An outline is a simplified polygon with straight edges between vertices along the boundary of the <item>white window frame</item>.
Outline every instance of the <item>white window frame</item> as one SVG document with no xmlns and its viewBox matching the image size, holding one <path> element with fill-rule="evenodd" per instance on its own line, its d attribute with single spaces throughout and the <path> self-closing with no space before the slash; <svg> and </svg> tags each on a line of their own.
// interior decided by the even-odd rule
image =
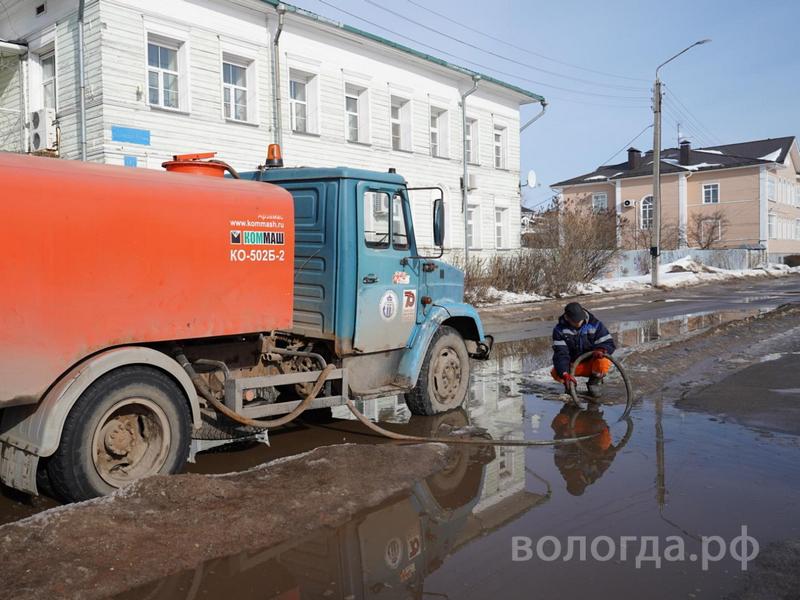
<svg viewBox="0 0 800 600">
<path fill-rule="evenodd" d="M 146 30 L 145 35 L 145 53 L 144 57 L 145 71 L 144 101 L 151 109 L 187 113 L 191 111 L 189 91 L 192 86 L 189 77 L 188 43 L 185 38 L 178 37 L 171 33 L 167 34 L 158 31 Z M 160 67 L 150 66 L 150 44 L 174 50 L 176 54 L 176 70 L 164 69 Z M 177 77 L 178 81 L 178 107 L 164 106 L 164 73 L 168 73 Z M 158 103 L 150 102 L 150 72 L 158 73 Z"/>
<path fill-rule="evenodd" d="M 39 33 L 28 38 L 28 48 L 29 52 L 27 61 L 28 73 L 27 81 L 28 111 L 35 111 L 45 108 L 43 73 L 41 61 L 52 53 L 55 57 L 56 63 L 58 63 L 60 53 L 56 46 L 55 40 L 56 36 L 56 25 L 44 29 Z M 58 92 L 58 64 L 56 64 L 55 77 L 55 108 L 57 112 L 59 105 Z"/>
<path fill-rule="evenodd" d="M 654 201 L 652 195 L 646 195 L 641 199 L 640 204 L 639 211 L 640 229 L 644 230 L 648 230 L 652 229 L 653 225 L 654 217 Z M 649 225 L 645 227 L 645 207 L 646 203 L 650 205 L 649 214 L 648 221 L 649 219 Z M 647 202 L 649 199 L 649 203 Z"/>
<path fill-rule="evenodd" d="M 712 183 L 706 183 L 702 185 L 702 204 L 719 204 L 720 200 L 720 185 L 717 181 Z M 714 189 L 716 192 L 716 198 L 714 198 Z M 710 191 L 710 196 L 706 194 Z"/>
<path fill-rule="evenodd" d="M 371 140 L 370 134 L 369 103 L 369 89 L 362 85 L 346 81 L 344 87 L 344 92 L 343 105 L 345 116 L 344 122 L 345 136 L 345 140 L 351 143 L 369 144 Z M 357 135 L 356 139 L 351 139 L 349 123 L 350 116 L 355 116 L 357 123 Z M 348 111 L 347 101 L 349 97 L 356 99 L 356 112 Z"/>
<path fill-rule="evenodd" d="M 777 239 L 777 215 L 774 213 L 768 213 L 768 239 L 772 240 L 773 239 Z"/>
<path fill-rule="evenodd" d="M 767 200 L 772 202 L 776 202 L 776 183 L 774 177 L 768 175 L 766 182 L 766 190 Z"/>
<path fill-rule="evenodd" d="M 608 210 L 608 192 L 593 192 L 592 195 L 592 209 L 594 213 L 605 212 Z"/>
<path fill-rule="evenodd" d="M 503 249 L 507 249 L 510 247 L 509 240 L 509 211 L 508 207 L 500 206 L 495 206 L 495 248 L 499 250 Z"/>
<path fill-rule="evenodd" d="M 467 225 L 465 233 L 467 237 L 466 243 L 470 249 L 478 250 L 481 249 L 481 229 L 480 206 L 478 203 L 468 203 L 467 208 Z"/>
<path fill-rule="evenodd" d="M 794 239 L 796 240 L 800 240 L 800 218 L 796 218 L 795 221 Z"/>
<path fill-rule="evenodd" d="M 430 153 L 432 157 L 441 158 L 449 158 L 449 113 L 447 109 L 432 105 L 431 104 L 429 114 L 429 137 Z M 436 151 L 434 148 L 434 135 L 436 138 Z"/>
<path fill-rule="evenodd" d="M 39 54 L 38 59 L 41 75 L 41 102 L 42 108 L 51 108 L 57 111 L 58 103 L 58 92 L 57 81 L 56 58 L 55 49 L 54 47 Z M 44 62 L 51 59 L 53 62 L 53 74 L 51 78 L 45 80 L 44 69 Z M 52 90 L 53 102 L 52 106 L 47 106 L 47 98 L 46 89 L 48 85 L 52 85 Z"/>
<path fill-rule="evenodd" d="M 221 68 L 220 77 L 222 88 L 222 113 L 225 120 L 234 122 L 254 124 L 258 122 L 256 90 L 257 86 L 256 65 L 255 59 L 223 51 L 221 59 Z M 245 69 L 245 87 L 225 83 L 224 76 L 225 63 Z M 244 89 L 246 101 L 244 119 L 238 119 L 235 115 L 235 89 Z M 229 116 L 225 114 L 225 92 L 226 88 L 230 90 L 231 105 L 234 109 Z"/>
<path fill-rule="evenodd" d="M 287 88 L 287 93 L 290 112 L 290 128 L 292 133 L 301 134 L 319 135 L 319 74 L 300 68 L 290 67 Z M 304 83 L 305 91 L 305 100 L 298 100 L 292 97 L 293 82 Z M 305 105 L 305 129 L 299 129 L 297 124 L 296 105 Z"/>
<path fill-rule="evenodd" d="M 467 154 L 467 160 L 468 164 L 476 165 L 480 165 L 480 150 L 479 119 L 467 117 L 466 121 L 467 129 L 464 133 L 464 138 L 468 147 Z"/>
<path fill-rule="evenodd" d="M 795 183 L 794 186 L 793 205 L 798 208 L 800 208 L 800 184 Z"/>
<path fill-rule="evenodd" d="M 495 169 L 502 170 L 507 170 L 507 128 L 501 125 L 495 124 L 493 128 L 493 164 Z"/>
<path fill-rule="evenodd" d="M 390 145 L 393 151 L 412 152 L 412 130 L 411 126 L 412 120 L 411 103 L 411 99 L 397 94 L 390 94 L 389 116 L 390 126 Z M 395 107 L 398 110 L 397 117 L 393 116 Z M 395 125 L 397 128 L 399 135 L 395 136 Z M 397 144 L 394 143 L 397 137 Z"/>
</svg>

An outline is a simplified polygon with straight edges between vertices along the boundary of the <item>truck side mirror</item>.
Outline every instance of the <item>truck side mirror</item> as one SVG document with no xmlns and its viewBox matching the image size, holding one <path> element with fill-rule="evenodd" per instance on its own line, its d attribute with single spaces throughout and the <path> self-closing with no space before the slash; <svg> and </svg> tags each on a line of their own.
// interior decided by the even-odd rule
<svg viewBox="0 0 800 600">
<path fill-rule="evenodd" d="M 434 245 L 438 247 L 444 247 L 445 223 L 445 215 L 443 198 L 436 198 L 433 207 L 433 231 Z"/>
</svg>

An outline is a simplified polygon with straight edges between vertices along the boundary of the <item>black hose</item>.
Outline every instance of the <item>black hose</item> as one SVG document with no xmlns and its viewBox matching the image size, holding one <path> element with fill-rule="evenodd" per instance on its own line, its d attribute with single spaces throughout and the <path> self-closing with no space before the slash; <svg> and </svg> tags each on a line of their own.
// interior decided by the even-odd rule
<svg viewBox="0 0 800 600">
<path fill-rule="evenodd" d="M 626 391 L 626 407 L 622 414 L 616 421 L 619 422 L 627 419 L 631 411 L 634 397 L 631 383 L 623 366 L 620 361 L 613 357 L 613 355 L 607 354 L 604 356 L 611 361 L 618 370 L 623 380 Z M 577 358 L 573 364 L 569 373 L 574 377 L 578 365 L 585 360 L 593 356 L 593 351 L 588 351 Z M 580 406 L 580 404 L 577 393 L 575 384 L 568 383 L 567 386 L 574 402 Z"/>
</svg>

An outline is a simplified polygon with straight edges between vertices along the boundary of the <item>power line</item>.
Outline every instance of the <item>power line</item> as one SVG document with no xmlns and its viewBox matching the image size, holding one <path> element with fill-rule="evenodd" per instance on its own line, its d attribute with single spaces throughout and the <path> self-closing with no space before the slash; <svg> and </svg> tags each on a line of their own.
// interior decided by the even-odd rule
<svg viewBox="0 0 800 600">
<path fill-rule="evenodd" d="M 517 74 L 506 72 L 459 56 L 395 31 L 341 8 L 326 0 L 317 0 L 318 2 L 349 16 L 384 31 L 423 47 L 429 48 L 443 55 L 452 57 L 460 61 L 474 65 L 478 68 L 488 71 L 492 71 L 503 76 L 517 79 L 532 84 L 551 88 L 570 93 L 574 93 L 586 96 L 603 97 L 618 99 L 629 99 L 638 100 L 647 99 L 647 96 L 624 96 L 576 90 L 542 82 L 523 77 Z"/>
<path fill-rule="evenodd" d="M 603 162 L 602 162 L 600 166 L 605 166 L 621 152 L 632 145 L 637 139 L 649 129 L 653 127 L 653 124 L 649 124 L 644 128 L 630 140 L 625 144 L 617 151 L 607 159 Z"/>
<path fill-rule="evenodd" d="M 449 34 L 416 20 L 406 16 L 381 4 L 374 0 L 363 0 L 367 3 L 396 17 L 404 20 L 426 30 L 463 45 L 511 63 L 521 67 L 545 73 L 549 75 L 601 87 L 605 87 L 624 90 L 641 91 L 641 87 L 598 82 L 573 76 L 566 75 L 538 67 L 533 66 L 529 64 L 482 47 Z"/>
<path fill-rule="evenodd" d="M 675 101 L 682 108 L 686 115 L 694 121 L 712 140 L 716 140 L 718 144 L 722 144 L 722 141 L 696 117 L 680 99 L 676 95 L 673 90 L 669 87 L 667 98 Z"/>
<path fill-rule="evenodd" d="M 589 68 L 584 67 L 574 64 L 556 59 L 548 56 L 517 45 L 492 35 L 454 19 L 442 13 L 436 11 L 414 0 L 406 0 L 411 4 L 426 11 L 472 32 L 476 33 L 494 41 L 501 43 L 530 55 L 558 64 L 580 70 L 601 75 L 623 79 L 644 82 L 649 80 L 634 77 L 619 75 Z"/>
<path fill-rule="evenodd" d="M 664 105 L 664 110 L 669 112 L 669 113 L 676 123 L 680 122 L 683 128 L 690 133 L 692 137 L 695 137 L 700 145 L 707 145 L 706 142 L 712 143 L 707 133 L 699 128 L 697 124 L 680 110 L 674 103 L 667 101 Z"/>
</svg>

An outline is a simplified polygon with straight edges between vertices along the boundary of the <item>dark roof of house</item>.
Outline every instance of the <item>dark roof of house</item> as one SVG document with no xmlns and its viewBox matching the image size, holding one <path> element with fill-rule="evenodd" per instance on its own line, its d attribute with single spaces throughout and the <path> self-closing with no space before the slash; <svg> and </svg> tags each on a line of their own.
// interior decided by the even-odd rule
<svg viewBox="0 0 800 600">
<path fill-rule="evenodd" d="M 666 174 L 690 171 L 708 171 L 763 164 L 782 163 L 790 151 L 796 137 L 783 137 L 694 149 L 690 149 L 688 165 L 679 164 L 680 149 L 676 148 L 663 149 L 661 153 L 661 173 Z M 595 183 L 619 179 L 652 175 L 653 169 L 653 156 L 651 150 L 641 156 L 638 167 L 634 169 L 629 168 L 628 160 L 612 165 L 604 165 L 589 173 L 555 183 L 550 187 L 560 187 L 571 185 Z"/>
</svg>

